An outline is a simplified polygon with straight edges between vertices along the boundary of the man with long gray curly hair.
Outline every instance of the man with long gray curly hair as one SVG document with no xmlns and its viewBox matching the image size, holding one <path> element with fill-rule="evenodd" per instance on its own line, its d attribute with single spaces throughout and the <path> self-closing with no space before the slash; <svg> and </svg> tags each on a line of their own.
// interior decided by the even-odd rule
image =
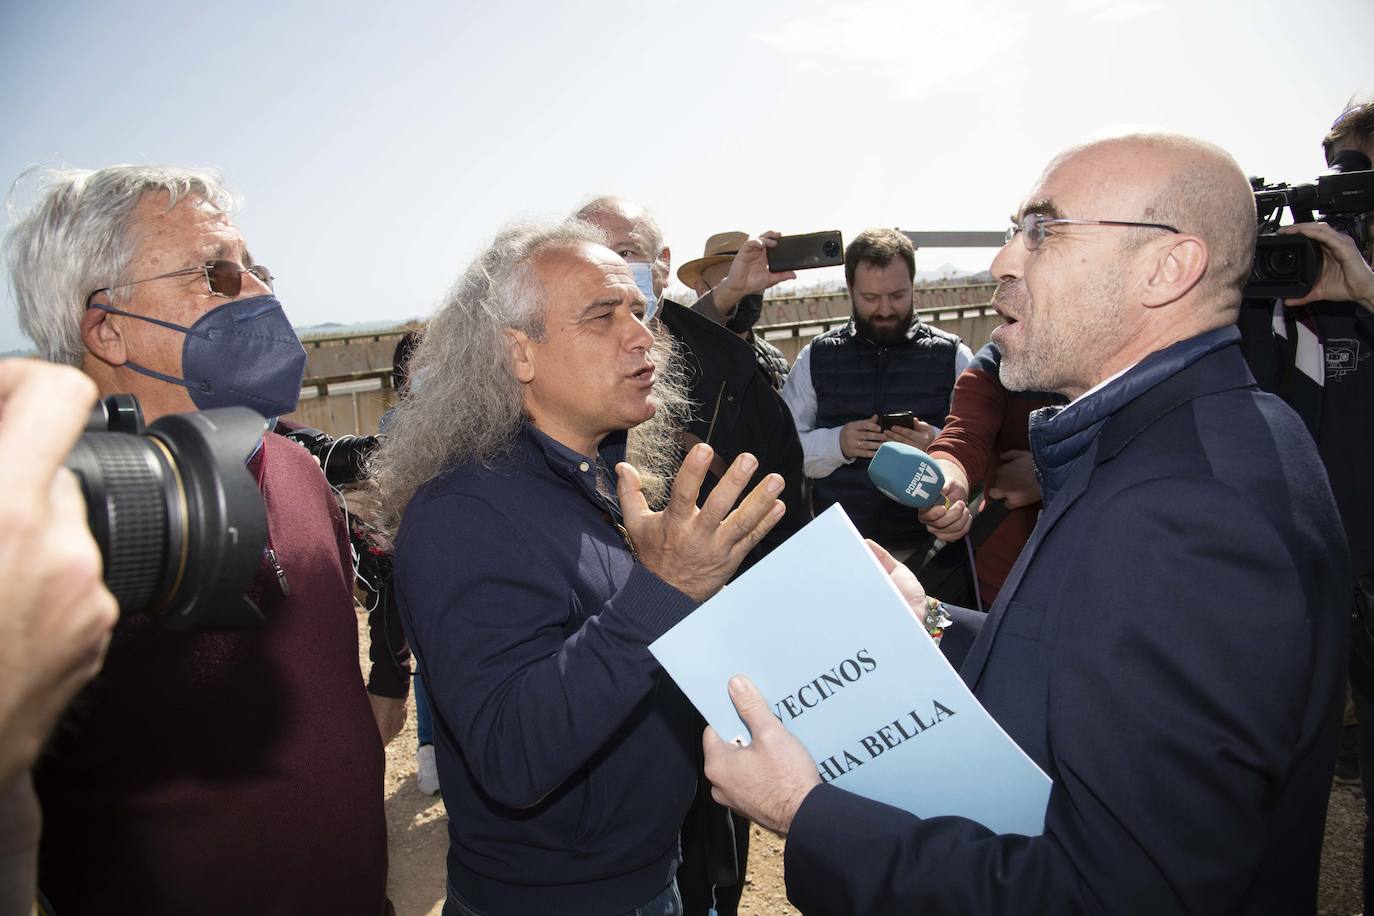
<svg viewBox="0 0 1374 916">
<path fill-rule="evenodd" d="M 447 296 L 414 357 L 412 373 L 424 383 L 399 406 L 375 466 L 384 501 L 398 524 L 394 579 L 403 622 L 433 706 L 436 758 L 450 829 L 447 914 L 682 912 L 674 880 L 678 859 L 678 831 L 695 789 L 694 747 L 700 720 L 646 647 L 719 589 L 783 513 L 781 477 L 771 474 L 740 501 L 758 461 L 741 454 L 700 509 L 695 500 L 713 457 L 709 445 L 698 444 L 678 468 L 663 511 L 649 508 L 655 481 L 663 490 L 675 455 L 672 425 L 684 402 L 629 267 L 592 226 L 572 221 L 507 229 L 482 252 Z"/>
</svg>

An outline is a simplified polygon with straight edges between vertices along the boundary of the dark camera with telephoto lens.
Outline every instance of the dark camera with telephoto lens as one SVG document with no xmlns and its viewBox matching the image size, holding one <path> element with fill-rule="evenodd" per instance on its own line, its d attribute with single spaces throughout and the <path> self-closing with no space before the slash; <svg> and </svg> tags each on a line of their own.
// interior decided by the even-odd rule
<svg viewBox="0 0 1374 916">
<path fill-rule="evenodd" d="M 369 458 L 380 442 L 379 437 L 348 435 L 334 437 L 320 430 L 306 427 L 278 430 L 283 435 L 305 448 L 318 462 L 329 484 L 334 487 L 341 487 L 356 483 L 369 476 Z"/>
<path fill-rule="evenodd" d="M 102 554 L 105 584 L 116 598 L 122 613 L 141 611 L 157 615 L 168 629 L 255 626 L 264 620 L 259 609 L 243 594 L 258 570 L 266 538 L 266 516 L 260 493 L 245 465 L 265 432 L 265 420 L 252 409 L 233 407 L 164 416 L 144 430 L 142 411 L 135 396 L 123 394 L 108 397 L 94 408 L 86 429 L 64 463 L 77 476 L 86 503 L 89 528 Z"/>
<path fill-rule="evenodd" d="M 331 487 L 340 488 L 361 482 L 370 476 L 369 458 L 381 442 L 381 437 L 349 435 L 334 437 L 318 429 L 305 427 L 278 428 L 280 434 L 305 448 L 317 461 Z M 360 584 L 380 598 L 389 586 L 392 575 L 391 554 L 376 545 L 378 531 L 348 510 L 344 500 L 345 519 L 355 561 L 354 570 Z"/>
<path fill-rule="evenodd" d="M 1243 294 L 1247 298 L 1299 298 L 1310 292 L 1320 273 L 1323 254 L 1319 245 L 1305 236 L 1277 234 L 1284 211 L 1289 211 L 1295 223 L 1315 221 L 1314 213 L 1320 213 L 1320 221 L 1352 238 L 1361 250 L 1367 245 L 1369 230 L 1367 213 L 1374 210 L 1374 175 L 1369 158 L 1357 150 L 1343 150 L 1333 158 L 1330 171 L 1308 185 L 1266 184 L 1262 178 L 1250 178 L 1255 194 L 1259 231 L 1253 268 Z"/>
</svg>

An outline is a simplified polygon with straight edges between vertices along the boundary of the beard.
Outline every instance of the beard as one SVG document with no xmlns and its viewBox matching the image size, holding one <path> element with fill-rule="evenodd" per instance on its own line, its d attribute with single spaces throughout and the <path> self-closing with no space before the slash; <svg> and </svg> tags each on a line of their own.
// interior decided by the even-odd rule
<svg viewBox="0 0 1374 916">
<path fill-rule="evenodd" d="M 858 335 L 880 347 L 891 347 L 905 342 L 915 319 L 913 306 L 906 315 L 898 318 L 893 324 L 875 325 L 873 319 L 860 316 L 856 310 L 852 315 Z"/>
<path fill-rule="evenodd" d="M 1101 381 L 1103 364 L 1119 349 L 1124 298 L 1120 271 L 1108 270 L 1076 288 L 1056 291 L 1053 306 L 1035 306 L 1022 280 L 1007 281 L 999 286 L 992 301 L 1017 317 L 1018 332 L 1010 339 L 998 337 L 1001 351 L 1000 381 L 1008 391 L 1081 393 Z"/>
</svg>

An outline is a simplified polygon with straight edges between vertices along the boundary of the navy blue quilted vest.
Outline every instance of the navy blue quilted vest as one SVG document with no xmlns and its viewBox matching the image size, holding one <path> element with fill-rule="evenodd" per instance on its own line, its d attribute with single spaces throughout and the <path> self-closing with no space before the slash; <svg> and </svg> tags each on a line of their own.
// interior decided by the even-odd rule
<svg viewBox="0 0 1374 916">
<path fill-rule="evenodd" d="M 907 342 L 896 346 L 880 347 L 855 334 L 851 325 L 822 334 L 811 343 L 810 372 L 817 399 L 816 428 L 830 428 L 878 414 L 910 411 L 927 423 L 942 427 L 948 415 L 959 337 L 917 321 Z M 812 482 L 814 508 L 817 514 L 838 501 L 862 534 L 890 547 L 899 548 L 927 542 L 927 535 L 915 512 L 883 496 L 869 483 L 867 459 L 858 459 Z"/>
</svg>

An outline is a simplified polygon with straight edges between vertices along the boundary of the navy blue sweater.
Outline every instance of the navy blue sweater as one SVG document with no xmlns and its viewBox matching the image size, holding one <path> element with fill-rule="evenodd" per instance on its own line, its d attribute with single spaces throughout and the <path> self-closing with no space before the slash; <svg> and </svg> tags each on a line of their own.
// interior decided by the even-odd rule
<svg viewBox="0 0 1374 916">
<path fill-rule="evenodd" d="M 624 434 L 605 441 L 595 463 L 526 425 L 509 455 L 492 468 L 461 465 L 421 487 L 405 512 L 395 555 L 395 580 L 402 618 L 433 705 L 437 765 L 449 820 L 448 881 L 468 904 L 486 913 L 620 914 L 648 901 L 673 879 L 678 859 L 678 831 L 693 794 L 701 725 L 682 694 L 645 647 L 692 611 L 696 603 L 637 564 L 617 528 L 618 508 L 597 490 L 597 476 L 613 481 L 613 463 L 624 455 Z"/>
</svg>

